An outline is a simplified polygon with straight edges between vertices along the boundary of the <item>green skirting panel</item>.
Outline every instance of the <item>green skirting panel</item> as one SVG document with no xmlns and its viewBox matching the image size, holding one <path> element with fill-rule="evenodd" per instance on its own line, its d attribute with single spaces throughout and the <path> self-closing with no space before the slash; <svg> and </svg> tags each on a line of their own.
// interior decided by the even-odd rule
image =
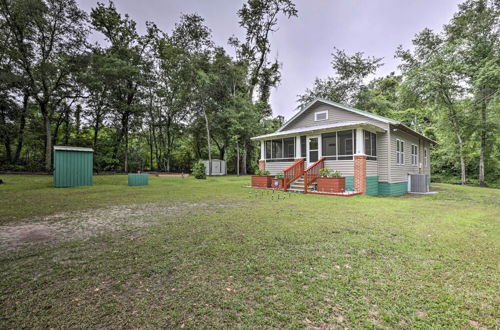
<svg viewBox="0 0 500 330">
<path fill-rule="evenodd" d="M 378 176 L 368 176 L 370 177 L 366 177 L 366 195 L 374 196 L 379 194 L 379 187 Z"/>
<path fill-rule="evenodd" d="M 378 191 L 379 195 L 388 196 L 397 196 L 402 195 L 407 193 L 407 189 L 408 183 L 406 182 L 393 183 L 383 182 L 379 182 L 378 187 Z"/>
<path fill-rule="evenodd" d="M 149 175 L 147 174 L 128 174 L 128 185 L 131 186 L 139 186 L 148 185 L 148 179 Z"/>
<path fill-rule="evenodd" d="M 345 189 L 348 191 L 354 191 L 354 177 L 352 176 L 346 176 L 345 179 Z"/>
</svg>

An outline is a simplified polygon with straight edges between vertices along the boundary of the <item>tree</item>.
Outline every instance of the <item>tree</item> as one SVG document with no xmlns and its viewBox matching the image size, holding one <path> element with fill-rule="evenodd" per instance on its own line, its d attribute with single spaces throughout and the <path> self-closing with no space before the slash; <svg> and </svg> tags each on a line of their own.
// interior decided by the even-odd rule
<svg viewBox="0 0 500 330">
<path fill-rule="evenodd" d="M 383 65 L 381 62 L 383 58 L 368 57 L 364 57 L 364 53 L 358 52 L 353 55 L 348 55 L 345 51 L 334 48 L 333 57 L 331 64 L 335 74 L 324 79 L 316 78 L 312 89 L 306 89 L 305 93 L 298 97 L 299 108 L 303 107 L 314 99 L 319 97 L 354 106 L 358 101 L 362 92 L 367 89 L 365 82 L 366 78 L 375 73 L 378 68 Z"/>
<path fill-rule="evenodd" d="M 101 65 L 97 70 L 100 78 L 107 88 L 107 103 L 111 111 L 117 126 L 116 142 L 114 150 L 114 158 L 118 153 L 119 146 L 123 143 L 124 147 L 123 154 L 123 170 L 128 173 L 129 139 L 130 125 L 135 116 L 139 116 L 141 112 L 140 98 L 141 88 L 145 86 L 151 63 L 145 60 L 145 53 L 151 41 L 150 35 L 139 36 L 136 30 L 136 23 L 127 15 L 121 16 L 117 11 L 112 1 L 106 6 L 100 2 L 91 12 L 91 22 L 93 27 L 104 35 L 110 45 L 102 52 L 95 52 L 96 62 Z"/>
<path fill-rule="evenodd" d="M 270 88 L 276 86 L 280 79 L 279 72 L 279 64 L 276 60 L 272 62 L 268 59 L 271 49 L 270 38 L 270 34 L 277 31 L 278 20 L 278 16 L 282 14 L 289 18 L 297 16 L 297 10 L 294 4 L 291 0 L 248 0 L 238 12 L 240 20 L 239 24 L 246 30 L 246 37 L 243 43 L 233 36 L 230 40 L 230 43 L 237 48 L 238 57 L 248 65 L 248 95 L 251 101 L 256 100 L 261 103 L 263 117 L 272 114 L 268 105 L 269 93 Z M 259 92 L 256 98 L 255 93 L 257 88 Z"/>
<path fill-rule="evenodd" d="M 87 15 L 78 8 L 74 0 L 0 0 L 0 13 L 2 22 L 7 32 L 7 53 L 14 66 L 13 70 L 26 77 L 30 94 L 37 103 L 44 122 L 45 140 L 45 167 L 46 171 L 51 171 L 52 142 L 51 121 L 55 111 L 62 100 L 72 97 L 75 74 L 78 66 L 76 65 L 83 51 L 88 31 L 86 25 Z"/>
<path fill-rule="evenodd" d="M 439 112 L 435 119 L 444 121 L 448 124 L 441 127 L 450 127 L 455 134 L 460 162 L 462 184 L 466 184 L 465 137 L 468 133 L 466 125 L 468 115 L 457 105 L 465 96 L 465 89 L 462 83 L 462 77 L 456 68 L 459 63 L 453 53 L 453 49 L 448 46 L 443 38 L 426 28 L 413 40 L 414 52 L 404 50 L 400 47 L 397 52 L 397 56 L 403 61 L 401 67 L 406 79 L 404 83 L 406 89 L 412 91 L 432 104 L 435 110 Z"/>
<path fill-rule="evenodd" d="M 469 0 L 459 5 L 459 9 L 449 24 L 445 26 L 446 41 L 452 46 L 456 57 L 463 63 L 458 69 L 466 77 L 469 90 L 474 96 L 475 100 L 474 107 L 479 114 L 477 127 L 480 141 L 479 176 L 480 185 L 485 186 L 485 164 L 488 150 L 487 146 L 496 127 L 490 119 L 490 112 L 500 110 L 489 105 L 496 105 L 492 101 L 497 97 L 500 86 L 500 31 L 498 27 L 500 23 L 500 2 L 492 0 Z"/>
</svg>

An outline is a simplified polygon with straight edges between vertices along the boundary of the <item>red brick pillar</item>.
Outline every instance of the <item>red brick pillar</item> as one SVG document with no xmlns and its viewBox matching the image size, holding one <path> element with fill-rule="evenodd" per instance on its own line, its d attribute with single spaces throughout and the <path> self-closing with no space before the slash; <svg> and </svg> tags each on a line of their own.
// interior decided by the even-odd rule
<svg viewBox="0 0 500 330">
<path fill-rule="evenodd" d="M 265 170 L 265 160 L 259 160 L 259 170 Z"/>
<path fill-rule="evenodd" d="M 355 155 L 354 158 L 354 190 L 362 193 L 366 193 L 366 155 Z"/>
</svg>

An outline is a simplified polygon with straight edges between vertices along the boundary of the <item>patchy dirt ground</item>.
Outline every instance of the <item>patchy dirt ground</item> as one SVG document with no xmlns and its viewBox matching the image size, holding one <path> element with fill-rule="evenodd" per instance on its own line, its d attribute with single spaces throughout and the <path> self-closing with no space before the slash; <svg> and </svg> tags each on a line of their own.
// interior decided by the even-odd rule
<svg viewBox="0 0 500 330">
<path fill-rule="evenodd" d="M 226 207 L 230 205 L 217 205 L 202 203 L 181 203 L 169 206 L 154 204 L 124 205 L 92 210 L 56 214 L 38 219 L 33 219 L 15 222 L 0 226 L 0 253 L 4 253 L 34 244 L 52 244 L 68 240 L 83 240 L 113 231 L 136 229 L 153 225 L 165 221 L 174 221 L 207 208 L 217 208 Z"/>
</svg>

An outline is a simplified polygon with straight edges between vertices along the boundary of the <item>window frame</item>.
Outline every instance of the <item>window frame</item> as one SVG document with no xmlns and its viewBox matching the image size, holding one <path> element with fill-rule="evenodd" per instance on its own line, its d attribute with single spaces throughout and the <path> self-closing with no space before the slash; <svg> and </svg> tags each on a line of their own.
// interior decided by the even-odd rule
<svg viewBox="0 0 500 330">
<path fill-rule="evenodd" d="M 411 147 L 411 164 L 414 166 L 418 166 L 418 145 L 414 144 L 412 144 Z"/>
<path fill-rule="evenodd" d="M 270 162 L 277 161 L 293 161 L 295 160 L 296 152 L 296 138 L 294 137 L 290 137 L 286 138 L 278 138 L 269 140 L 265 140 L 264 147 L 265 145 L 265 160 Z M 287 139 L 293 139 L 293 157 L 284 157 L 285 153 L 285 151 L 284 146 L 285 148 L 284 140 Z M 279 158 L 272 157 L 274 156 L 273 149 L 274 141 L 279 141 L 277 140 L 281 140 L 281 157 Z M 269 159 L 268 156 L 268 144 L 272 145 L 271 146 L 270 153 L 271 157 Z"/>
<path fill-rule="evenodd" d="M 428 165 L 427 166 L 428 162 L 427 156 L 428 158 L 428 153 L 427 148 L 424 148 L 424 167 L 425 169 Z"/>
<path fill-rule="evenodd" d="M 328 120 L 329 115 L 328 114 L 328 110 L 324 110 L 322 111 L 318 111 L 314 113 L 314 121 L 323 121 Z M 320 119 L 316 118 L 321 114 L 326 114 L 325 119 Z"/>
<path fill-rule="evenodd" d="M 356 130 L 354 129 L 350 129 L 348 130 L 341 130 L 333 132 L 323 133 L 320 135 L 321 145 L 321 156 L 325 158 L 326 160 L 347 161 L 352 161 L 354 158 L 356 142 Z M 340 146 L 339 143 L 339 132 L 346 132 L 348 131 L 352 132 L 351 133 L 352 147 L 352 154 L 348 155 L 339 155 Z M 323 135 L 325 135 L 326 134 L 335 134 L 336 147 L 335 150 L 336 155 L 325 155 L 323 154 L 325 149 L 323 145 Z"/>
<path fill-rule="evenodd" d="M 404 149 L 405 141 L 400 139 L 396 139 L 396 164 L 399 165 L 405 165 L 405 153 Z"/>
<path fill-rule="evenodd" d="M 377 137 L 376 133 L 371 132 L 367 130 L 363 130 L 363 140 L 364 144 L 363 146 L 364 150 L 363 151 L 366 156 L 367 156 L 367 160 L 377 160 Z M 367 153 L 366 146 L 366 137 L 368 133 L 369 139 L 368 138 L 370 145 L 370 153 Z"/>
</svg>

